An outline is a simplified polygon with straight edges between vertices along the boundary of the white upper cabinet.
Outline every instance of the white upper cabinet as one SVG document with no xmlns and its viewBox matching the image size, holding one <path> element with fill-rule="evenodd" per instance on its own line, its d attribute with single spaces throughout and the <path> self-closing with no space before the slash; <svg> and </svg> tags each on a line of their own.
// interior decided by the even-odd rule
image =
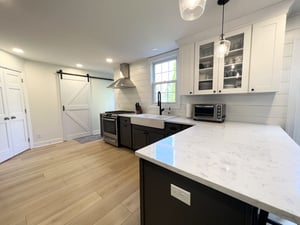
<svg viewBox="0 0 300 225">
<path fill-rule="evenodd" d="M 257 23 L 253 25 L 252 38 L 251 58 L 250 69 L 249 92 L 275 92 L 279 90 L 281 70 L 282 68 L 283 51 L 284 43 L 285 30 L 286 20 L 286 15 L 274 18 Z"/>
<path fill-rule="evenodd" d="M 244 93 L 248 91 L 249 62 L 250 58 L 251 32 L 251 26 L 226 34 L 226 39 L 231 40 L 231 45 L 229 55 L 223 58 L 217 58 L 216 53 L 216 46 L 219 40 L 218 38 L 213 39 L 196 43 L 195 52 L 195 78 L 194 89 L 196 94 L 234 93 Z"/>
<path fill-rule="evenodd" d="M 221 94 L 265 92 L 274 92 L 279 90 L 280 79 L 282 64 L 286 19 L 285 15 L 262 21 L 232 32 L 226 32 L 225 37 L 232 42 L 228 56 L 221 58 L 216 58 L 216 48 L 219 38 L 215 38 L 195 43 L 195 51 L 191 51 L 192 45 L 187 45 L 180 47 L 179 51 L 180 61 L 180 71 L 181 77 L 179 85 L 181 95 L 202 94 Z M 192 80 L 192 74 L 194 74 L 194 79 Z M 194 60 L 192 55 L 194 53 Z"/>
<path fill-rule="evenodd" d="M 250 26 L 243 29 L 235 31 L 226 35 L 226 39 L 231 41 L 229 54 L 222 59 L 219 59 L 219 64 L 218 87 L 218 93 L 244 93 L 248 92 L 249 69 L 250 61 L 251 34 L 251 28 Z"/>
<path fill-rule="evenodd" d="M 190 95 L 194 94 L 193 86 L 194 80 L 194 52 L 194 44 L 188 44 L 190 45 L 186 45 L 179 48 L 179 84 L 179 91 L 180 95 Z"/>
<path fill-rule="evenodd" d="M 216 91 L 217 87 L 218 75 L 218 62 L 216 57 L 215 56 L 215 41 L 217 40 L 205 40 L 207 41 L 197 42 L 195 48 L 195 67 L 194 86 L 195 94 L 212 94 Z"/>
</svg>

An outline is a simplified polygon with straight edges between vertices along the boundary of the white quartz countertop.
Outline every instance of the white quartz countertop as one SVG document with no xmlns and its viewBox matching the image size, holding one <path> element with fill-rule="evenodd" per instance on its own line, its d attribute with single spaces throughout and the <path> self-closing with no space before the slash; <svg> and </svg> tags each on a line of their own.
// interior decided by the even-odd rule
<svg viewBox="0 0 300 225">
<path fill-rule="evenodd" d="M 275 126 L 241 123 L 227 122 L 223 123 L 197 122 L 189 119 L 173 118 L 169 122 L 189 124 L 194 126 L 174 135 L 161 140 L 135 152 L 137 156 L 153 163 L 161 166 L 205 185 L 255 206 L 300 224 L 300 148 L 279 126 Z"/>
<path fill-rule="evenodd" d="M 189 125 L 196 125 L 198 122 L 192 119 L 179 117 L 170 115 L 171 116 L 165 115 L 164 115 L 160 118 L 166 122 L 171 123 L 175 123 Z M 120 114 L 121 117 L 131 117 L 129 118 L 136 117 L 143 117 L 143 115 L 145 115 L 145 118 L 147 118 L 147 115 L 152 115 L 154 114 Z M 159 115 L 154 115 L 158 118 L 159 118 Z"/>
</svg>

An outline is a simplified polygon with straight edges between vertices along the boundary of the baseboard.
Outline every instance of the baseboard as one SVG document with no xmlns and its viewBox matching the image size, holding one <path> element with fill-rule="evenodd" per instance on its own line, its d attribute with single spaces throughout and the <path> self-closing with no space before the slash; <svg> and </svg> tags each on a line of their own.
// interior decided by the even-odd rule
<svg viewBox="0 0 300 225">
<path fill-rule="evenodd" d="M 96 130 L 92 131 L 93 136 L 94 135 L 96 135 L 100 134 L 100 130 Z"/>
<path fill-rule="evenodd" d="M 61 143 L 63 142 L 63 139 L 61 138 L 54 138 L 56 139 L 51 139 L 43 141 L 35 142 L 33 144 L 33 148 L 42 147 L 54 144 Z"/>
</svg>

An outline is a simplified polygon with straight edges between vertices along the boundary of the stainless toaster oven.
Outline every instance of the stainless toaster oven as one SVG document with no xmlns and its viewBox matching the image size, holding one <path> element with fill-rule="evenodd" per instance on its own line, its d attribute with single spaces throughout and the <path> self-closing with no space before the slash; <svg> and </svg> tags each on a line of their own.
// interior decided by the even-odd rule
<svg viewBox="0 0 300 225">
<path fill-rule="evenodd" d="M 193 107 L 193 119 L 196 120 L 211 121 L 220 122 L 224 122 L 225 118 L 225 114 L 226 106 L 225 104 L 194 104 Z"/>
</svg>

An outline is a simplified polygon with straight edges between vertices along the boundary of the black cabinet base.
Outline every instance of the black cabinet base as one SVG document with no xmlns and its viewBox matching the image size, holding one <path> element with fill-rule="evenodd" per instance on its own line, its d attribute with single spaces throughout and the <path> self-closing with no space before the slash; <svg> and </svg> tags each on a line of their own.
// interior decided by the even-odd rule
<svg viewBox="0 0 300 225">
<path fill-rule="evenodd" d="M 192 225 L 252 225 L 256 223 L 257 217 L 257 208 L 217 191 L 163 168 L 142 159 L 140 159 L 140 183 L 141 205 L 141 225 L 181 225 L 185 224 Z M 191 207 L 171 196 L 170 189 L 171 183 L 191 193 Z"/>
</svg>

